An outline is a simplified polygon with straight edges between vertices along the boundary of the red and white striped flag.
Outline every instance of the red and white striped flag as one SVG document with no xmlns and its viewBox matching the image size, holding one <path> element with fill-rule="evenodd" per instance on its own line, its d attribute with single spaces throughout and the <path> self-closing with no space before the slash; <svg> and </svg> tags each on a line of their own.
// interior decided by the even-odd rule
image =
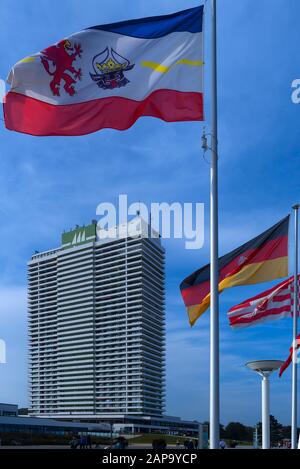
<svg viewBox="0 0 300 469">
<path fill-rule="evenodd" d="M 293 343 L 291 349 L 290 347 L 290 352 L 289 356 L 285 362 L 280 369 L 279 376 L 280 377 L 282 377 L 283 374 L 293 361 L 294 350 L 295 348 L 295 351 L 299 350 L 300 346 L 300 334 L 299 334 L 296 339 L 296 342 L 295 347 Z"/>
<path fill-rule="evenodd" d="M 247 300 L 240 304 L 231 308 L 228 313 L 228 316 L 231 327 L 236 328 L 246 327 L 268 321 L 280 319 L 293 316 L 293 306 L 294 276 L 291 277 L 291 278 L 260 294 Z M 299 275 L 298 282 L 299 284 L 300 277 Z"/>
</svg>

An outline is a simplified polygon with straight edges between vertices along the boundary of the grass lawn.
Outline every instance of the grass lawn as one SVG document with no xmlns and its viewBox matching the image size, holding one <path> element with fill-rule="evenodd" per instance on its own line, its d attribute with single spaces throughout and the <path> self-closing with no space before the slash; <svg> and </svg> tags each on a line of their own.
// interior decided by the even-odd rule
<svg viewBox="0 0 300 469">
<path fill-rule="evenodd" d="M 191 437 L 185 437 L 173 435 L 156 434 L 152 433 L 150 434 L 141 434 L 131 439 L 128 439 L 129 447 L 132 443 L 132 445 L 137 444 L 151 444 L 153 440 L 160 439 L 161 439 L 165 440 L 167 444 L 176 445 L 176 444 L 178 440 L 182 446 L 185 440 L 189 440 L 190 438 Z M 245 446 L 251 446 L 252 442 L 237 441 L 238 445 Z M 229 447 L 229 445 L 230 441 L 225 439 L 226 442 Z M 196 438 L 192 438 L 191 439 L 196 440 Z"/>
<path fill-rule="evenodd" d="M 185 440 L 190 439 L 190 437 L 182 437 L 174 435 L 170 435 L 156 434 L 152 433 L 150 434 L 142 434 L 134 438 L 129 440 L 129 445 L 132 444 L 143 444 L 152 443 L 152 441 L 157 439 L 161 439 L 165 440 L 167 444 L 175 444 L 178 440 L 182 445 Z"/>
</svg>

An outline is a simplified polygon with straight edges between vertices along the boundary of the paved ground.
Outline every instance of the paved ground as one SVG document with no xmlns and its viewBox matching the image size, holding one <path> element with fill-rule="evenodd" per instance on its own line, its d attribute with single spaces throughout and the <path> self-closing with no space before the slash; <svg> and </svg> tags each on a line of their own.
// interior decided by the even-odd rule
<svg viewBox="0 0 300 469">
<path fill-rule="evenodd" d="M 21 449 L 48 449 L 70 449 L 70 447 L 69 446 L 55 445 L 42 445 L 38 446 L 0 446 L 0 450 L 3 449 L 12 449 L 16 450 Z"/>
<path fill-rule="evenodd" d="M 54 449 L 52 450 L 59 449 L 66 449 L 70 450 L 70 446 L 54 445 L 42 445 L 38 446 L 0 446 L 0 450 L 3 449 L 12 449 L 16 450 L 21 449 Z M 128 449 L 152 449 L 152 445 L 150 444 L 131 444 Z M 175 445 L 168 445 L 167 449 L 182 449 L 184 448 L 180 447 L 179 448 Z M 236 448 L 239 449 L 253 449 L 253 447 L 249 446 L 240 446 Z"/>
</svg>

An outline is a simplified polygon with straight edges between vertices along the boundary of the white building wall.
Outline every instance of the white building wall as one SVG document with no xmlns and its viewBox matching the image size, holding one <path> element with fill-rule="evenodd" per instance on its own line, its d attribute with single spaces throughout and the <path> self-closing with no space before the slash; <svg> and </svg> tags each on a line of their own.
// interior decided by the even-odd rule
<svg viewBox="0 0 300 469">
<path fill-rule="evenodd" d="M 29 309 L 30 397 L 31 415 L 81 416 L 125 413 L 135 415 L 162 415 L 164 407 L 164 396 L 165 378 L 164 374 L 165 334 L 164 299 L 164 252 L 158 238 L 153 240 L 145 238 L 145 224 L 141 223 L 135 229 L 134 238 L 124 235 L 124 225 L 115 240 L 100 240 L 67 249 L 62 249 L 34 255 L 29 263 Z"/>
</svg>

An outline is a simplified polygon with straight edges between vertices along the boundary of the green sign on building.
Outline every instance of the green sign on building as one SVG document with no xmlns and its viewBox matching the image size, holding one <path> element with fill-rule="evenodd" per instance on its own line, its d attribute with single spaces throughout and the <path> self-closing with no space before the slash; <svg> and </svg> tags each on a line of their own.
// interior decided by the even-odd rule
<svg viewBox="0 0 300 469">
<path fill-rule="evenodd" d="M 81 245 L 92 242 L 96 240 L 96 224 L 94 223 L 88 226 L 78 227 L 71 231 L 62 234 L 62 249 L 67 249 L 76 246 Z"/>
</svg>

